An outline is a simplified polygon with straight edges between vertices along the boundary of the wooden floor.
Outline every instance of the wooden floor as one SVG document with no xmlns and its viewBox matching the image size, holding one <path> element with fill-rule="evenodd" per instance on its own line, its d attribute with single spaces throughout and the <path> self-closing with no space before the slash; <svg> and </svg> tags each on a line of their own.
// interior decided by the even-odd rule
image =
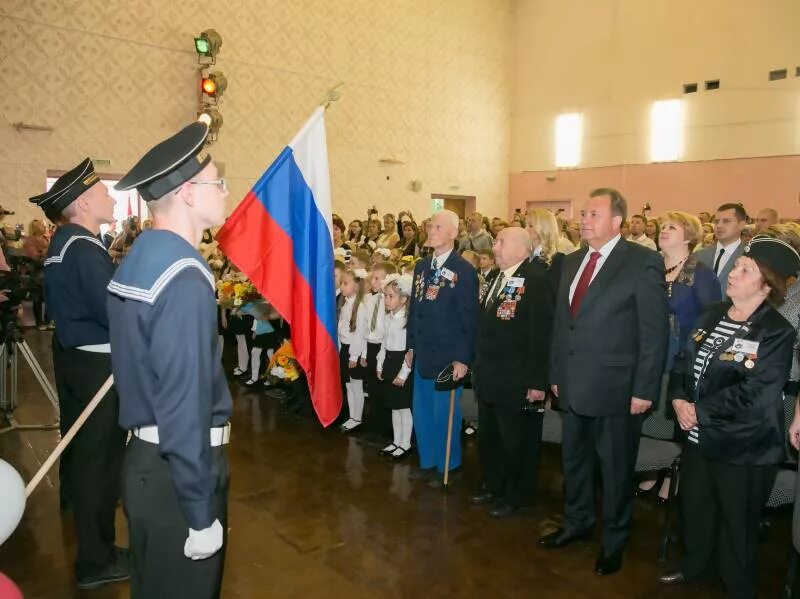
<svg viewBox="0 0 800 599">
<path fill-rule="evenodd" d="M 476 446 L 466 443 L 463 480 L 447 496 L 408 478 L 413 462 L 390 463 L 378 456 L 376 448 L 360 440 L 322 429 L 315 421 L 289 416 L 273 396 L 252 394 L 234 382 L 233 440 L 228 449 L 233 471 L 230 498 L 230 536 L 223 589 L 223 597 L 303 597 L 307 598 L 444 597 L 629 597 L 666 598 L 723 596 L 717 584 L 667 589 L 655 581 L 663 567 L 656 560 L 656 544 L 664 510 L 650 501 L 637 501 L 634 533 L 621 573 L 600 579 L 592 571 L 599 545 L 595 541 L 549 553 L 538 548 L 535 541 L 560 519 L 562 501 L 558 447 L 546 447 L 540 474 L 540 495 L 534 508 L 520 517 L 497 521 L 466 500 L 478 479 Z M 24 519 L 13 536 L 0 549 L 0 569 L 17 582 L 27 599 L 79 597 L 106 598 L 128 597 L 126 583 L 80 594 L 75 587 L 71 566 L 75 547 L 70 517 L 59 514 L 56 469 L 30 499 Z M 55 432 L 13 432 L 0 436 L 0 457 L 15 465 L 27 481 L 57 441 Z M 772 531 L 761 552 L 763 597 L 777 597 L 781 585 L 790 530 L 790 514 L 772 514 Z M 26 363 L 19 365 L 22 393 L 17 417 L 24 422 L 52 421 L 53 415 Z M 48 373 L 53 372 L 49 355 L 50 333 L 30 332 L 27 339 Z M 118 516 L 119 544 L 126 544 L 126 525 L 120 509 Z"/>
</svg>

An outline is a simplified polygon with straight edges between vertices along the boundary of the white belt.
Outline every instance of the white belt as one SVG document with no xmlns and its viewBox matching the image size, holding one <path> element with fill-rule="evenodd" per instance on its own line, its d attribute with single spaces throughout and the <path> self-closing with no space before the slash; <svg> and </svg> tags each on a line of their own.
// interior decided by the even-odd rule
<svg viewBox="0 0 800 599">
<path fill-rule="evenodd" d="M 105 344 L 99 344 L 78 346 L 77 345 L 76 349 L 95 353 L 111 353 L 110 342 Z"/>
<path fill-rule="evenodd" d="M 214 427 L 210 429 L 210 446 L 215 447 L 228 444 L 230 440 L 231 424 L 229 423 L 221 427 Z M 159 444 L 159 436 L 157 426 L 153 425 L 132 429 L 132 434 L 143 441 L 154 444 Z"/>
</svg>

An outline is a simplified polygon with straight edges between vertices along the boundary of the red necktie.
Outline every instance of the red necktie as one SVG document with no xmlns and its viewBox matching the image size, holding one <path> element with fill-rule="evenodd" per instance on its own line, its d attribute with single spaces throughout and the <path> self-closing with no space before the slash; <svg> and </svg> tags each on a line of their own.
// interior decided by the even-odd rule
<svg viewBox="0 0 800 599">
<path fill-rule="evenodd" d="M 590 258 L 579 279 L 573 295 L 572 301 L 570 305 L 570 312 L 574 318 L 577 313 L 584 296 L 589 287 L 593 275 L 596 267 L 597 261 L 601 256 L 601 252 L 595 251 L 590 254 Z"/>
</svg>

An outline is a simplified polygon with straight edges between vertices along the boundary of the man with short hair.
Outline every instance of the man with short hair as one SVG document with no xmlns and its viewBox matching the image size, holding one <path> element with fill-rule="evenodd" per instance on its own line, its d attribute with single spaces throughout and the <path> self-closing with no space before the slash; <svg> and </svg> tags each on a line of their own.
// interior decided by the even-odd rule
<svg viewBox="0 0 800 599">
<path fill-rule="evenodd" d="M 474 384 L 479 403 L 479 447 L 483 484 L 481 488 L 471 499 L 472 504 L 490 506 L 489 514 L 494 517 L 506 517 L 534 501 L 543 419 L 543 402 L 547 385 L 553 301 L 550 286 L 545 271 L 530 263 L 531 241 L 526 231 L 520 228 L 508 228 L 500 231 L 493 248 L 500 273 L 482 301 L 478 319 Z"/>
<path fill-rule="evenodd" d="M 727 298 L 727 283 L 728 277 L 736 261 L 744 252 L 741 236 L 743 231 L 747 224 L 747 215 L 742 205 L 734 203 L 727 203 L 722 205 L 717 209 L 714 219 L 715 234 L 717 241 L 716 245 L 704 248 L 696 252 L 697 259 L 713 269 L 720 282 L 723 300 Z"/>
<path fill-rule="evenodd" d="M 712 219 L 712 215 L 708 212 L 707 211 L 703 211 L 698 214 L 698 217 L 701 223 L 701 225 L 704 224 L 711 223 Z"/>
<path fill-rule="evenodd" d="M 758 212 L 755 221 L 755 234 L 761 233 L 773 225 L 778 224 L 779 220 L 778 212 L 772 208 L 764 208 Z"/>
<path fill-rule="evenodd" d="M 453 379 L 457 381 L 465 377 L 474 355 L 475 327 L 478 308 L 478 280 L 476 271 L 453 247 L 458 231 L 458 216 L 450 210 L 442 210 L 431 218 L 427 232 L 427 242 L 434 253 L 418 262 L 414 271 L 413 293 L 409 303 L 406 363 L 411 366 L 413 360 L 413 409 L 420 470 L 414 477 L 429 479 L 430 486 L 440 486 L 445 467 L 448 430 L 451 438 L 450 470 L 457 469 L 461 464 L 460 429 L 461 417 L 460 400 L 462 388 L 456 390 L 453 419 L 449 420 L 449 391 L 438 391 L 435 387 L 436 376 L 450 364 L 453 369 Z"/>
<path fill-rule="evenodd" d="M 467 234 L 465 239 L 461 241 L 459 248 L 459 252 L 466 250 L 478 251 L 483 250 L 491 250 L 493 245 L 492 237 L 483 229 L 483 217 L 479 212 L 475 212 L 469 216 L 467 223 Z"/>
<path fill-rule="evenodd" d="M 60 408 L 60 425 L 62 436 L 72 426 L 91 399 L 111 374 L 111 360 L 109 340 L 109 321 L 106 305 L 106 288 L 114 272 L 114 265 L 105 247 L 98 237 L 101 225 L 113 222 L 114 201 L 105 185 L 96 174 L 91 159 L 87 159 L 59 178 L 48 192 L 29 199 L 42 209 L 49 220 L 59 225 L 52 237 L 44 263 L 45 301 L 50 315 L 56 323 L 52 351 Z M 62 501 L 72 505 L 78 548 L 75 565 L 78 588 L 86 590 L 129 578 L 128 555 L 114 546 L 116 505 L 119 497 L 120 470 L 125 443 L 125 433 L 117 424 L 119 406 L 116 389 L 112 387 L 85 423 L 63 455 L 60 467 Z"/>
<path fill-rule="evenodd" d="M 658 249 L 657 248 L 653 240 L 646 236 L 646 228 L 647 222 L 644 216 L 636 214 L 630 218 L 630 235 L 627 240 L 633 242 L 655 251 Z"/>
<path fill-rule="evenodd" d="M 556 298 L 550 369 L 551 390 L 559 398 L 563 424 L 562 458 L 566 498 L 564 526 L 539 539 L 540 545 L 551 550 L 573 542 L 590 539 L 595 519 L 595 455 L 599 458 L 602 473 L 603 523 L 602 549 L 594 568 L 598 575 L 612 574 L 620 569 L 632 522 L 634 473 L 643 415 L 659 397 L 668 341 L 668 310 L 663 258 L 657 253 L 620 238 L 620 228 L 626 217 L 627 203 L 618 191 L 607 187 L 592 191 L 582 211 L 581 236 L 589 247 L 564 257 L 559 288 Z"/>
<path fill-rule="evenodd" d="M 132 560 L 131 597 L 145 599 L 156 597 L 190 597 L 198 599 L 219 597 L 224 563 L 229 467 L 223 446 L 229 442 L 232 401 L 219 356 L 214 276 L 197 250 L 205 230 L 224 222 L 226 186 L 210 156 L 200 154 L 208 136 L 208 122 L 202 118 L 153 148 L 116 184 L 119 191 L 138 189 L 153 216 L 153 228 L 141 232 L 108 286 L 113 371 L 120 393 L 120 425 L 132 433 L 123 468 L 123 502 L 128 515 Z"/>
</svg>

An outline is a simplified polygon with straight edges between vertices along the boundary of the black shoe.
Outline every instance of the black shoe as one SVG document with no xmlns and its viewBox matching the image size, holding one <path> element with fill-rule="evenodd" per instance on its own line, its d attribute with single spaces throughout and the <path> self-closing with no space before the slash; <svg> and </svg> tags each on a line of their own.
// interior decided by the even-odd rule
<svg viewBox="0 0 800 599">
<path fill-rule="evenodd" d="M 425 469 L 419 468 L 412 471 L 409 475 L 409 480 L 426 480 L 436 475 L 436 470 L 432 467 Z"/>
<path fill-rule="evenodd" d="M 554 549 L 563 547 L 573 542 L 580 541 L 587 541 L 591 539 L 592 533 L 592 528 L 579 531 L 570 532 L 563 528 L 559 528 L 554 531 L 540 538 L 539 545 L 546 549 Z"/>
<path fill-rule="evenodd" d="M 596 561 L 595 572 L 598 575 L 609 575 L 621 570 L 623 551 L 620 549 L 615 551 L 607 553 L 604 549 Z"/>
<path fill-rule="evenodd" d="M 665 585 L 675 585 L 684 584 L 686 581 L 686 579 L 682 572 L 678 570 L 668 572 L 658 578 L 658 582 Z"/>
<path fill-rule="evenodd" d="M 478 491 L 469 498 L 470 503 L 474 505 L 488 505 L 494 503 L 498 498 L 496 495 L 484 489 L 481 489 Z"/>
<path fill-rule="evenodd" d="M 399 447 L 389 456 L 391 460 L 396 461 L 400 461 L 404 459 L 408 456 L 410 452 L 410 448 L 408 449 L 404 449 L 401 447 Z"/>
<path fill-rule="evenodd" d="M 127 558 L 123 559 L 119 554 L 117 560 L 95 575 L 91 576 L 79 577 L 77 581 L 78 588 L 82 590 L 91 590 L 112 583 L 124 581 L 130 579 L 130 570 Z"/>
<path fill-rule="evenodd" d="M 380 450 L 380 454 L 385 457 L 390 457 L 393 452 L 397 449 L 398 449 L 398 446 L 393 443 L 389 445 Z"/>
<path fill-rule="evenodd" d="M 488 513 L 491 517 L 496 518 L 505 518 L 511 516 L 520 510 L 521 508 L 512 504 L 501 502 L 496 505 L 490 509 Z"/>
</svg>

